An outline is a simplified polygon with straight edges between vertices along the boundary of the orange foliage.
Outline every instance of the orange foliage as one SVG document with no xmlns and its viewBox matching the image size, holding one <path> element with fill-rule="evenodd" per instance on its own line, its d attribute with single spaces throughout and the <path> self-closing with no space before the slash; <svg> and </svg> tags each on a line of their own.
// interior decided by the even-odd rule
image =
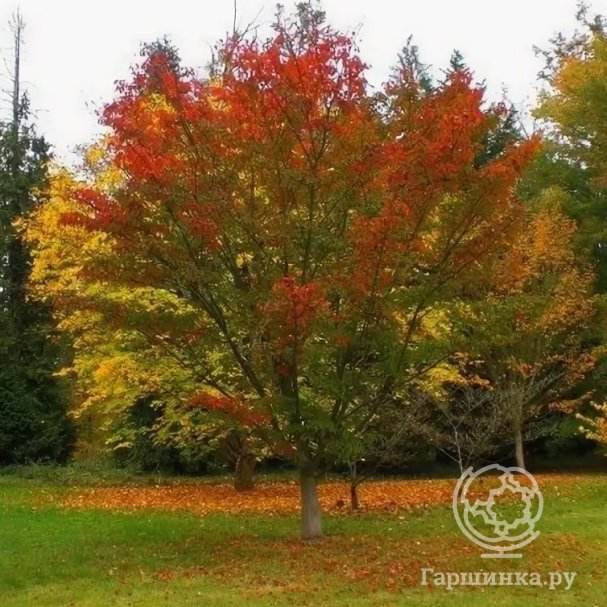
<svg viewBox="0 0 607 607">
<path fill-rule="evenodd" d="M 262 412 L 258 412 L 244 402 L 235 398 L 223 395 L 217 395 L 206 392 L 199 392 L 190 397 L 189 404 L 193 407 L 206 411 L 210 411 L 222 413 L 235 422 L 252 428 L 263 424 L 268 420 L 268 416 Z"/>
<path fill-rule="evenodd" d="M 214 513 L 243 514 L 247 513 L 274 514 L 298 512 L 299 506 L 299 489 L 296 482 L 265 483 L 260 481 L 253 492 L 238 492 L 229 484 L 184 484 L 161 486 L 98 487 L 70 495 L 63 502 L 64 506 L 79 508 L 96 508 L 118 510 L 159 509 L 166 510 L 185 510 L 201 515 Z M 436 480 L 398 480 L 369 482 L 360 487 L 359 492 L 364 510 L 378 512 L 396 512 L 441 505 L 451 505 L 455 480 L 440 479 Z M 320 503 L 327 512 L 339 513 L 349 511 L 349 486 L 344 483 L 331 482 L 319 484 Z M 541 475 L 535 475 L 541 487 L 544 483 L 551 486 L 578 482 L 576 475 L 559 474 Z"/>
</svg>

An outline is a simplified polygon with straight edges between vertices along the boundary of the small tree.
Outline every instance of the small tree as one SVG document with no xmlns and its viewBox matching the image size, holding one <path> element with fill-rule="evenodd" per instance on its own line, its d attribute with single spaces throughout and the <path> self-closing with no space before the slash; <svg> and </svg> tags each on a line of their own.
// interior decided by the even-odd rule
<svg viewBox="0 0 607 607">
<path fill-rule="evenodd" d="M 200 327 L 191 307 L 165 290 L 141 287 L 130 289 L 120 288 L 103 281 L 83 280 L 83 270 L 90 256 L 95 256 L 107 246 L 101 233 L 63 223 L 62 216 L 75 210 L 74 196 L 79 186 L 64 170 L 55 170 L 50 175 L 47 201 L 31 213 L 23 237 L 36 253 L 31 276 L 32 293 L 39 299 L 53 302 L 55 319 L 72 344 L 73 356 L 60 373 L 70 381 L 72 389 L 71 414 L 76 421 L 94 419 L 98 439 L 106 450 L 125 457 L 143 444 L 156 451 L 184 453 L 194 450 L 215 454 L 236 468 L 235 485 L 239 490 L 252 488 L 255 461 L 265 452 L 249 426 L 251 420 L 245 416 L 244 423 L 220 410 L 191 401 L 200 376 L 206 372 L 197 349 Z M 86 150 L 84 167 L 98 187 L 102 188 L 121 180 L 120 174 L 104 163 L 98 146 Z M 148 424 L 138 424 L 142 403 L 154 419 Z"/>
<path fill-rule="evenodd" d="M 375 416 L 369 419 L 356 438 L 350 437 L 342 442 L 341 447 L 338 451 L 337 463 L 346 466 L 350 492 L 350 503 L 353 510 L 360 509 L 359 487 L 381 469 L 400 467 L 414 459 L 420 450 L 416 421 L 415 417 L 416 413 L 409 404 L 395 400 L 384 405 Z"/>
<path fill-rule="evenodd" d="M 496 452 L 503 443 L 504 437 L 504 424 L 505 416 L 499 401 L 490 389 L 479 387 L 464 386 L 446 393 L 442 399 L 421 394 L 416 398 L 416 407 L 418 418 L 415 425 L 417 434 L 434 447 L 456 462 L 462 474 L 468 467 L 487 458 Z"/>
<path fill-rule="evenodd" d="M 583 337 L 596 313 L 595 300 L 591 293 L 593 272 L 579 266 L 572 247 L 576 226 L 561 210 L 562 196 L 558 190 L 547 190 L 527 208 L 522 229 L 509 253 L 497 262 L 488 278 L 487 287 L 474 314 L 470 318 L 470 347 L 482 362 L 478 372 L 491 386 L 511 433 L 518 466 L 525 468 L 523 444 L 526 425 L 563 400 L 571 389 L 593 368 L 595 357 Z"/>
</svg>

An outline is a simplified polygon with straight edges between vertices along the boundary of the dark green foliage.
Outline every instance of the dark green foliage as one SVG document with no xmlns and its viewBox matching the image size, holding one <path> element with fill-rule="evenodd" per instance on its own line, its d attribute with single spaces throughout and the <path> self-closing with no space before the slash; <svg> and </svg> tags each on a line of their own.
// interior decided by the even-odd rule
<svg viewBox="0 0 607 607">
<path fill-rule="evenodd" d="M 194 474 L 207 473 L 213 465 L 218 466 L 219 459 L 216 453 L 204 443 L 199 441 L 192 441 L 182 445 L 165 444 L 157 439 L 156 433 L 158 425 L 162 423 L 165 412 L 163 405 L 151 398 L 141 398 L 128 411 L 126 415 L 118 420 L 115 433 L 113 454 L 120 465 L 143 472 L 157 472 Z"/>
<path fill-rule="evenodd" d="M 73 439 L 71 426 L 66 415 L 66 399 L 61 386 L 54 374 L 60 367 L 62 347 L 54 331 L 50 311 L 45 304 L 32 300 L 27 291 L 27 282 L 30 269 L 30 257 L 19 234 L 16 222 L 27 213 L 38 200 L 37 191 L 44 189 L 49 155 L 48 146 L 43 138 L 37 136 L 30 122 L 27 99 L 23 98 L 19 104 L 10 122 L 0 122 L 0 464 L 19 463 L 30 461 L 64 461 L 69 456 Z"/>
</svg>

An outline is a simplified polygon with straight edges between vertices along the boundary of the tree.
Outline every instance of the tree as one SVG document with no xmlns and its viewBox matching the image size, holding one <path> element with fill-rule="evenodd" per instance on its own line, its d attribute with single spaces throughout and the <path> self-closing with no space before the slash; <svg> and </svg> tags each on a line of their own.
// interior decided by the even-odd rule
<svg viewBox="0 0 607 607">
<path fill-rule="evenodd" d="M 272 37 L 265 41 L 231 36 L 216 54 L 224 65 L 206 78 L 175 70 L 162 52 L 149 54 L 130 82 L 119 84 L 117 99 L 104 108 L 102 122 L 110 129 L 106 159 L 122 173 L 122 182 L 104 190 L 84 183 L 71 201 L 78 209 L 64 214 L 61 221 L 102 235 L 105 246 L 83 261 L 81 281 L 101 280 L 114 288 L 158 289 L 192 309 L 197 317 L 200 371 L 193 399 L 237 416 L 248 410 L 266 443 L 293 459 L 300 471 L 303 538 L 322 535 L 316 478 L 346 440 L 358 440 L 370 417 L 405 391 L 410 374 L 421 373 L 445 355 L 423 341 L 420 326 L 427 313 L 460 295 L 463 286 L 473 282 L 476 268 L 507 249 L 510 231 L 520 210 L 513 187 L 538 144 L 535 139 L 523 141 L 484 163 L 475 163 L 502 107 L 483 108 L 483 88 L 473 85 L 469 72 L 455 72 L 435 91 L 426 94 L 407 70 L 401 70 L 389 83 L 382 106 L 367 95 L 363 65 L 350 38 L 325 25 L 313 5 L 301 4 L 294 20 L 279 12 Z"/>
<path fill-rule="evenodd" d="M 61 217 L 77 208 L 73 201 L 79 186 L 66 170 L 53 170 L 49 178 L 46 202 L 30 213 L 23 236 L 35 253 L 31 276 L 32 291 L 39 300 L 54 303 L 54 316 L 59 328 L 72 344 L 73 356 L 61 371 L 62 376 L 69 379 L 72 389 L 71 414 L 80 426 L 93 420 L 96 429 L 95 438 L 122 458 L 135 458 L 142 464 L 154 455 L 141 453 L 145 446 L 159 455 L 171 450 L 177 463 L 188 454 L 198 460 L 203 453 L 220 455 L 238 468 L 234 484 L 240 489 L 251 488 L 255 459 L 264 453 L 252 437 L 248 428 L 237 420 L 191 399 L 200 371 L 200 354 L 197 349 L 197 316 L 187 304 L 163 290 L 150 288 L 116 288 L 104 281 L 82 280 L 81 276 L 88 259 L 108 249 L 103 234 L 63 223 Z M 83 167 L 98 188 L 108 188 L 122 179 L 117 171 L 103 162 L 102 150 L 97 146 L 86 150 Z"/>
<path fill-rule="evenodd" d="M 72 433 L 65 412 L 65 396 L 60 383 L 54 375 L 60 363 L 63 350 L 53 326 L 48 308 L 28 298 L 27 283 L 31 264 L 30 255 L 19 232 L 18 222 L 34 206 L 40 203 L 39 191 L 44 187 L 49 154 L 47 142 L 37 135 L 30 121 L 28 97 L 20 93 L 20 56 L 24 25 L 18 14 L 13 22 L 14 44 L 14 71 L 12 75 L 12 113 L 9 121 L 0 123 L 0 357 L 2 364 L 0 371 L 0 463 L 10 463 L 49 459 L 63 461 L 68 457 L 71 449 Z"/>
<path fill-rule="evenodd" d="M 546 191 L 528 206 L 522 216 L 522 228 L 517 235 L 508 254 L 497 260 L 487 276 L 486 290 L 480 290 L 478 304 L 471 307 L 472 313 L 464 323 L 469 323 L 471 353 L 480 359 L 473 371 L 487 380 L 513 438 L 518 466 L 525 468 L 523 442 L 526 425 L 536 419 L 550 407 L 554 408 L 592 369 L 596 361 L 592 346 L 585 337 L 597 312 L 596 301 L 592 294 L 593 272 L 579 265 L 574 252 L 575 223 L 562 212 L 563 198 L 559 189 Z M 574 403 L 568 402 L 565 407 L 571 408 Z"/>
<path fill-rule="evenodd" d="M 507 417 L 504 413 L 500 399 L 496 397 L 496 392 L 484 386 L 462 385 L 440 395 L 434 395 L 421 393 L 415 396 L 415 406 L 416 418 L 413 426 L 415 432 L 431 445 L 457 463 L 461 473 L 471 466 L 494 454 L 502 446 L 505 432 L 504 427 Z"/>
<path fill-rule="evenodd" d="M 598 17 L 588 22 L 587 11 L 583 8 L 577 16 L 583 29 L 569 38 L 559 35 L 552 42 L 551 48 L 542 53 L 547 64 L 541 75 L 546 85 L 535 113 L 546 132 L 547 145 L 526 180 L 526 187 L 534 197 L 544 188 L 558 186 L 565 193 L 565 207 L 569 215 L 577 221 L 580 228 L 576 237 L 577 249 L 594 261 L 597 271 L 597 289 L 602 293 L 607 285 L 607 270 L 604 253 L 607 248 L 607 236 L 604 219 L 607 206 L 607 181 L 605 177 L 607 166 L 607 41 L 603 19 Z"/>
<path fill-rule="evenodd" d="M 524 190 L 533 197 L 544 188 L 557 186 L 561 189 L 566 212 L 576 221 L 579 228 L 574 241 L 575 249 L 579 257 L 590 261 L 595 271 L 594 291 L 599 294 L 598 305 L 604 310 L 604 294 L 607 289 L 607 236 L 604 219 L 607 212 L 607 138 L 605 134 L 607 127 L 607 38 L 604 18 L 599 16 L 590 20 L 587 7 L 581 5 L 578 15 L 580 30 L 570 37 L 559 35 L 552 40 L 549 50 L 541 52 L 545 60 L 545 67 L 541 75 L 546 85 L 535 113 L 545 130 L 547 140 L 546 151 L 539 156 L 525 180 Z M 604 401 L 605 357 L 598 357 L 594 371 L 587 383 L 597 399 Z M 596 322 L 588 338 L 598 349 L 605 344 L 604 322 Z M 590 439 L 597 434 L 585 433 Z M 600 406 L 596 411 L 600 421 Z"/>
<path fill-rule="evenodd" d="M 352 510 L 359 510 L 361 506 L 359 491 L 360 486 L 382 469 L 400 468 L 420 454 L 424 447 L 417 438 L 414 411 L 404 403 L 396 399 L 383 405 L 373 417 L 370 416 L 365 427 L 361 428 L 358 437 L 342 441 L 337 450 L 337 466 L 345 466 L 350 490 L 350 502 Z"/>
<path fill-rule="evenodd" d="M 600 404 L 592 403 L 594 409 L 595 415 L 591 417 L 579 415 L 579 418 L 584 422 L 582 430 L 586 436 L 602 445 L 607 445 L 607 403 Z"/>
</svg>

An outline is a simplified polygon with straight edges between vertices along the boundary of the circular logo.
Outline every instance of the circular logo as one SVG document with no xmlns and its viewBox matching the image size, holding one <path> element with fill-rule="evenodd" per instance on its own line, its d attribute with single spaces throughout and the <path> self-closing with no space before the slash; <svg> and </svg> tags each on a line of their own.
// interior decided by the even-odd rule
<svg viewBox="0 0 607 607">
<path fill-rule="evenodd" d="M 543 509 L 543 498 L 535 478 L 524 469 L 517 467 L 504 467 L 497 464 L 491 464 L 474 472 L 471 466 L 462 474 L 455 487 L 453 497 L 453 510 L 456 522 L 461 530 L 470 540 L 488 551 L 481 557 L 490 558 L 519 558 L 523 555 L 513 552 L 527 545 L 539 536 L 539 532 L 535 528 Z M 498 472 L 499 476 L 495 476 L 494 472 Z"/>
</svg>

